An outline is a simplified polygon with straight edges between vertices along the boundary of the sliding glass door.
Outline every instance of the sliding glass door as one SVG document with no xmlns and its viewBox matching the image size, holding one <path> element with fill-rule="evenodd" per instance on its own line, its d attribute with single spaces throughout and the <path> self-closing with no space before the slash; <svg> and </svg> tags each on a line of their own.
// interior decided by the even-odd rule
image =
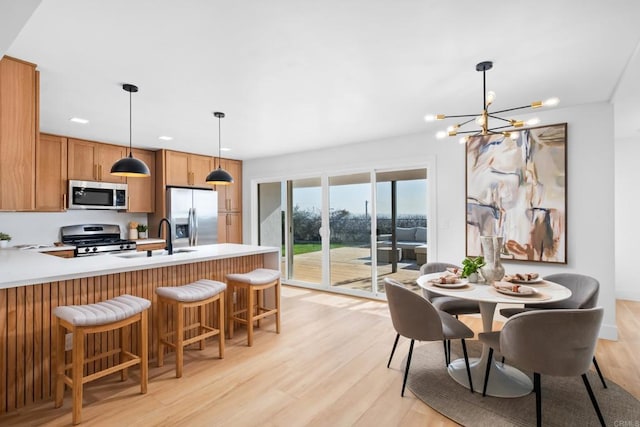
<svg viewBox="0 0 640 427">
<path fill-rule="evenodd" d="M 397 280 L 414 290 L 420 267 L 428 258 L 427 225 L 427 169 L 374 171 L 287 180 L 258 184 L 258 244 L 282 247 L 282 270 L 284 279 L 293 284 L 361 296 L 380 297 L 384 291 L 383 280 L 388 277 Z"/>
<path fill-rule="evenodd" d="M 370 172 L 358 174 L 329 177 L 329 190 L 330 268 L 330 286 L 345 289 L 356 289 L 371 292 L 372 281 L 371 258 L 371 227 L 370 202 L 372 193 Z"/>
</svg>

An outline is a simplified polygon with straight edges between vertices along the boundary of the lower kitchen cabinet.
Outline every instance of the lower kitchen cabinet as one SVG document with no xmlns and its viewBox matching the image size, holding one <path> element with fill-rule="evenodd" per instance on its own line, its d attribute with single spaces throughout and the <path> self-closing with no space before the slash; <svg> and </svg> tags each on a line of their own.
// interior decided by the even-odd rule
<svg viewBox="0 0 640 427">
<path fill-rule="evenodd" d="M 243 243 L 242 234 L 242 213 L 238 212 L 232 212 L 228 213 L 218 212 L 218 243 Z"/>
</svg>

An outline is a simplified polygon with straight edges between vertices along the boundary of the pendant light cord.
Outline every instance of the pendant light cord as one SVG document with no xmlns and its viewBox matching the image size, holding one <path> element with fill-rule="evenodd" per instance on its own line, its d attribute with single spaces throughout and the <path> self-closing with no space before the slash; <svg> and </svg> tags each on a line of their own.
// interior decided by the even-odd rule
<svg viewBox="0 0 640 427">
<path fill-rule="evenodd" d="M 129 156 L 130 158 L 133 157 L 132 154 L 132 94 L 133 93 L 129 92 L 130 96 L 130 147 Z"/>
<path fill-rule="evenodd" d="M 219 121 L 219 143 L 218 162 L 218 168 L 220 168 L 221 164 L 221 157 L 220 159 L 221 153 L 221 117 L 218 117 Z"/>
</svg>

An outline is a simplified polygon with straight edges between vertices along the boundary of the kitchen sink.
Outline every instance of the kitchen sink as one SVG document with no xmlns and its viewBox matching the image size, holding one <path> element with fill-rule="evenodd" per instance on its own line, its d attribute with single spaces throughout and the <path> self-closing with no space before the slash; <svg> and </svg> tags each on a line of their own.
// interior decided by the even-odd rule
<svg viewBox="0 0 640 427">
<path fill-rule="evenodd" d="M 117 257 L 130 259 L 135 258 L 158 257 L 169 256 L 168 251 L 164 250 L 155 250 L 153 251 L 144 251 L 122 254 L 116 254 Z M 184 253 L 188 253 L 197 251 L 197 249 L 178 248 L 173 250 L 173 255 Z M 148 255 L 148 252 L 151 252 L 151 255 Z"/>
</svg>

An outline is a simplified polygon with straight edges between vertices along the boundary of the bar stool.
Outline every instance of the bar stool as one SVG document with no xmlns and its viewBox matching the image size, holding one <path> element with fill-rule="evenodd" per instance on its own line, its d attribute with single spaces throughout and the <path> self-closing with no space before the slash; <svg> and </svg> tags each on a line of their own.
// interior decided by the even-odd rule
<svg viewBox="0 0 640 427">
<path fill-rule="evenodd" d="M 202 279 L 193 283 L 176 287 L 158 287 L 155 291 L 157 295 L 157 314 L 156 323 L 158 332 L 157 353 L 157 366 L 162 367 L 164 360 L 164 345 L 176 349 L 176 377 L 181 378 L 183 369 L 183 357 L 184 347 L 198 341 L 200 342 L 200 350 L 205 349 L 205 339 L 217 335 L 219 343 L 219 359 L 224 357 L 224 298 L 227 285 L 221 282 L 206 279 Z M 175 331 L 164 331 L 162 310 L 164 306 L 175 307 L 176 316 Z M 206 324 L 206 315 L 205 311 L 206 305 L 218 301 L 218 328 Z M 184 326 L 184 313 L 186 308 L 197 308 L 199 321 L 190 325 Z M 184 338 L 185 332 L 197 328 L 197 335 L 187 339 Z M 174 342 L 168 341 L 171 334 L 176 336 Z"/>
<path fill-rule="evenodd" d="M 127 368 L 140 364 L 140 376 L 141 394 L 147 393 L 148 371 L 148 318 L 147 311 L 152 304 L 149 300 L 129 295 L 123 295 L 99 303 L 83 305 L 59 306 L 53 310 L 56 334 L 55 387 L 55 408 L 61 407 L 63 403 L 65 383 L 72 388 L 73 403 L 72 408 L 72 421 L 74 425 L 81 422 L 81 415 L 84 384 L 119 371 L 123 381 L 127 379 Z M 109 331 L 119 329 L 119 348 L 106 351 L 85 360 L 85 335 Z M 83 373 L 84 364 L 114 355 L 119 354 L 118 364 L 86 376 Z M 125 327 L 139 321 L 139 355 L 133 354 L 126 349 L 129 338 L 129 331 Z M 65 344 L 67 331 L 72 332 L 72 360 L 70 364 L 65 364 Z M 65 374 L 71 368 L 71 378 Z"/>
<path fill-rule="evenodd" d="M 234 328 L 234 321 L 247 325 L 248 346 L 252 346 L 254 322 L 257 322 L 257 327 L 260 327 L 260 319 L 274 314 L 276 318 L 276 333 L 280 334 L 280 291 L 281 287 L 280 278 L 280 272 L 275 270 L 260 268 L 247 273 L 237 274 L 229 274 L 226 276 L 229 289 L 227 297 L 228 311 L 228 322 L 229 338 L 233 338 Z M 248 295 L 246 308 L 235 310 L 237 300 L 236 289 L 245 289 Z M 271 308 L 265 307 L 264 295 L 263 291 L 270 288 L 275 288 L 275 307 Z M 244 313 L 244 317 L 238 316 Z"/>
</svg>

